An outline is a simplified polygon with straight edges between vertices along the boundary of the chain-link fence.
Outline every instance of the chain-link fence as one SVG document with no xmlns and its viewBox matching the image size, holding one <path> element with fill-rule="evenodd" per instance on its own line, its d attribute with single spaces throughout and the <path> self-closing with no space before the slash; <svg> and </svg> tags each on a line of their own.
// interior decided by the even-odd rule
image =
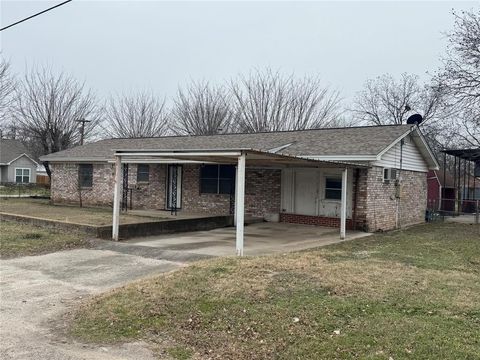
<svg viewBox="0 0 480 360">
<path fill-rule="evenodd" d="M 428 221 L 451 221 L 465 223 L 472 223 L 479 224 L 480 200 L 462 199 L 464 200 L 454 199 L 436 199 L 434 200 L 429 200 L 427 208 L 426 219 Z"/>
</svg>

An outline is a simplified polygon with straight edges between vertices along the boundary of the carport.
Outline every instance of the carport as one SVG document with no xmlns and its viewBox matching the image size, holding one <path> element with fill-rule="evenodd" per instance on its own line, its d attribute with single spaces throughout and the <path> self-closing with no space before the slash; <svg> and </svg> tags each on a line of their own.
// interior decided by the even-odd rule
<svg viewBox="0 0 480 360">
<path fill-rule="evenodd" d="M 365 167 L 357 164 L 319 160 L 270 152 L 243 148 L 239 149 L 220 149 L 206 150 L 190 149 L 180 150 L 158 149 L 152 150 L 146 149 L 116 150 L 114 154 L 115 160 L 115 172 L 112 239 L 119 241 L 119 220 L 122 191 L 122 164 L 134 163 L 141 164 L 183 164 L 187 163 L 200 164 L 223 164 L 236 165 L 234 222 L 236 227 L 236 255 L 243 256 L 244 250 L 244 228 L 245 206 L 245 167 L 275 167 L 286 168 L 291 167 L 314 168 L 333 168 L 342 170 L 342 182 L 340 224 L 340 239 L 345 239 L 346 233 L 347 209 L 347 178 L 349 169 Z"/>
</svg>

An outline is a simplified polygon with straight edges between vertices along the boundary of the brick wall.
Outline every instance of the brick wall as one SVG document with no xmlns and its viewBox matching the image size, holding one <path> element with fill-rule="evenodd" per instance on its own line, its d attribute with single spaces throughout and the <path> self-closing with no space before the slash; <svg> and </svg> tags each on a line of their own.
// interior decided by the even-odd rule
<svg viewBox="0 0 480 360">
<path fill-rule="evenodd" d="M 114 169 L 112 164 L 99 163 L 93 164 L 93 186 L 89 188 L 78 189 L 78 164 L 63 163 L 63 164 L 56 163 L 50 165 L 52 171 L 51 198 L 54 203 L 60 203 L 79 204 L 80 196 L 84 205 L 109 206 L 113 203 L 113 189 Z"/>
<path fill-rule="evenodd" d="M 281 171 L 273 169 L 246 169 L 246 178 L 245 212 L 257 216 L 263 216 L 267 214 L 278 214 L 280 210 L 280 201 Z M 182 208 L 185 212 L 203 213 L 217 215 L 230 214 L 230 194 L 200 194 L 200 165 L 183 165 Z M 167 165 L 161 164 L 150 164 L 150 177 L 148 182 L 137 182 L 137 164 L 129 164 L 128 187 L 133 189 L 132 194 L 133 209 L 155 209 L 162 210 L 166 208 L 166 179 Z M 89 206 L 111 206 L 113 202 L 114 164 L 93 164 L 93 183 L 91 188 L 81 190 L 83 204 Z M 52 164 L 52 199 L 54 203 L 79 204 L 78 177 L 78 164 L 64 164 Z"/>
<path fill-rule="evenodd" d="M 400 204 L 399 208 L 400 226 L 406 226 L 417 223 L 424 222 L 425 220 L 425 212 L 427 205 L 427 174 L 418 172 L 406 171 L 402 173 L 402 185 L 400 193 Z"/>
<path fill-rule="evenodd" d="M 277 214 L 280 212 L 281 192 L 281 171 L 277 169 L 251 169 L 247 168 L 246 173 L 245 196 L 245 213 L 257 216 L 264 216 L 267 214 Z M 230 210 L 230 204 L 231 200 L 229 194 L 201 194 L 199 181 L 200 169 L 200 165 L 185 165 L 183 168 L 183 210 L 191 212 L 196 212 L 212 214 L 228 214 Z"/>
<path fill-rule="evenodd" d="M 426 188 L 427 184 L 426 173 L 402 170 L 401 174 L 402 178 L 399 191 L 397 188 L 394 181 L 386 182 L 383 181 L 383 168 L 379 167 L 372 167 L 372 168 L 360 170 L 358 184 L 358 198 L 355 216 L 357 227 L 369 231 L 389 230 L 417 223 L 423 223 L 426 206 L 426 201 L 427 193 Z M 398 193 L 401 197 L 397 198 Z"/>
<path fill-rule="evenodd" d="M 134 209 L 144 209 L 163 210 L 166 206 L 166 175 L 167 167 L 163 164 L 150 164 L 149 171 L 149 182 L 137 182 L 137 164 L 129 164 L 128 181 L 128 187 L 132 189 L 132 203 Z"/>
<path fill-rule="evenodd" d="M 285 213 L 280 213 L 280 222 L 292 223 L 297 224 L 314 225 L 318 226 L 335 227 L 340 228 L 340 218 L 320 216 L 301 215 L 297 214 Z M 352 219 L 347 219 L 346 225 L 347 229 L 353 229 L 353 223 Z"/>
</svg>

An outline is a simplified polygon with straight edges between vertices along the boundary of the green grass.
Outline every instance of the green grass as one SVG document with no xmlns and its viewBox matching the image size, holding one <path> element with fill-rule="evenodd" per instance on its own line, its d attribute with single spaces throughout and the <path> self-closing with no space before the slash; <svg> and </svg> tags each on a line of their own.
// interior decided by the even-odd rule
<svg viewBox="0 0 480 360">
<path fill-rule="evenodd" d="M 73 316 L 70 334 L 85 341 L 104 343 L 142 339 L 153 344 L 163 344 L 163 354 L 177 359 L 200 358 L 241 359 L 398 359 L 480 359 L 480 227 L 454 224 L 430 224 L 313 250 L 270 257 L 226 258 L 198 263 L 176 272 L 139 281 L 95 298 L 82 306 Z"/>
<path fill-rule="evenodd" d="M 81 236 L 77 234 L 61 232 L 19 223 L 2 221 L 0 224 L 0 259 L 31 255 L 36 255 L 80 247 L 88 246 L 88 244 Z"/>
</svg>

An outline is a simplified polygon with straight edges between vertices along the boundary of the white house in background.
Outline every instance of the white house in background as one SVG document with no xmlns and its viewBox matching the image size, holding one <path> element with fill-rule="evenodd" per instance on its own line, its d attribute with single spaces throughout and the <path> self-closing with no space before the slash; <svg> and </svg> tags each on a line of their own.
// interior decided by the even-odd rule
<svg viewBox="0 0 480 360">
<path fill-rule="evenodd" d="M 36 175 L 38 163 L 28 154 L 28 151 L 21 141 L 14 139 L 6 139 L 0 138 L 0 183 L 36 183 Z"/>
</svg>

